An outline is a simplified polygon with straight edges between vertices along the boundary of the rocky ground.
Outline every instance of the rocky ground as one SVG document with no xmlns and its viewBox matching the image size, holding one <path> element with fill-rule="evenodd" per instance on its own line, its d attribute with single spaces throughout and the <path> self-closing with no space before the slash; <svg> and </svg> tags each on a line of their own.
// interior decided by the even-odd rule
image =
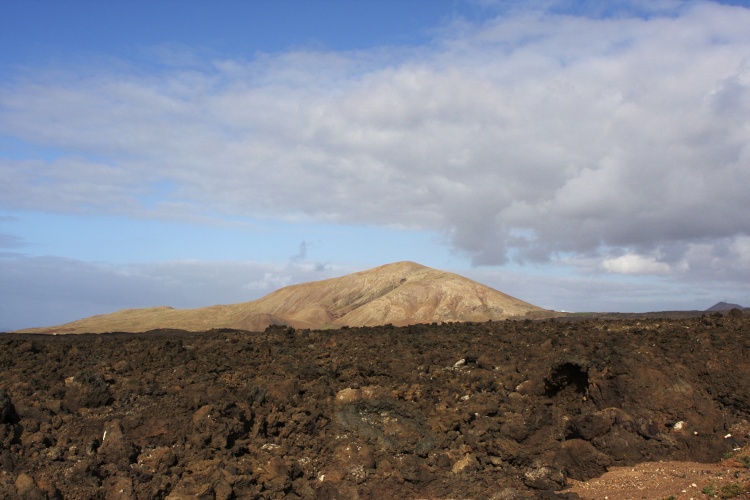
<svg viewBox="0 0 750 500">
<path fill-rule="evenodd" d="M 57 336 L 0 334 L 0 498 L 565 498 L 603 498 L 606 491 L 618 492 L 596 484 L 616 472 L 629 498 L 693 498 L 744 493 L 748 488 L 748 456 L 740 448 L 750 442 L 750 318 L 737 311 L 691 318 L 567 319 L 362 328 L 316 331 L 277 328 L 258 333 L 227 331 Z M 684 468 L 668 477 L 691 480 L 690 484 L 662 481 L 638 463 L 660 461 L 688 461 L 712 483 L 696 483 Z"/>
</svg>

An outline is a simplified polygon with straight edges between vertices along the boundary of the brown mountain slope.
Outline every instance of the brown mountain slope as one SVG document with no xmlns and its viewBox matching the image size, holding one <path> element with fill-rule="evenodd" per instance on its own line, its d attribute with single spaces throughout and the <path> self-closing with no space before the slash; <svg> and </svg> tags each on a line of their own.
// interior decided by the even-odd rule
<svg viewBox="0 0 750 500">
<path fill-rule="evenodd" d="M 236 304 L 181 310 L 168 307 L 123 310 L 110 314 L 91 317 L 55 327 L 25 329 L 23 333 L 96 333 L 116 331 L 140 332 L 161 328 L 171 328 L 195 331 L 203 331 L 214 328 L 229 328 L 260 331 L 273 324 L 283 324 L 298 328 L 320 329 L 347 326 L 404 325 L 422 323 L 457 321 L 482 321 L 528 316 L 541 317 L 555 314 L 455 274 L 436 270 L 411 262 L 399 262 L 336 278 L 285 287 L 254 301 Z"/>
</svg>

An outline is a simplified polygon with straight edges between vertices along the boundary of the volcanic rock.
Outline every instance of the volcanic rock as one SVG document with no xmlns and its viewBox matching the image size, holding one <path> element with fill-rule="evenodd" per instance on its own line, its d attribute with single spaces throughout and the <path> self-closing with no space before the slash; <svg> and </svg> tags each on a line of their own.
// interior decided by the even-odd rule
<svg viewBox="0 0 750 500">
<path fill-rule="evenodd" d="M 750 447 L 750 317 L 710 316 L 684 319 L 648 318 L 615 321 L 568 318 L 539 321 L 496 321 L 316 330 L 278 328 L 260 332 L 233 331 L 193 333 L 181 331 L 94 335 L 0 335 L 0 498 L 454 498 L 574 498 L 560 490 L 624 465 L 632 468 L 643 461 L 717 461 L 731 453 L 740 466 L 723 477 L 737 483 L 748 477 L 743 447 Z M 644 490 L 632 491 L 648 498 L 679 497 L 681 488 L 655 496 L 644 475 Z"/>
</svg>

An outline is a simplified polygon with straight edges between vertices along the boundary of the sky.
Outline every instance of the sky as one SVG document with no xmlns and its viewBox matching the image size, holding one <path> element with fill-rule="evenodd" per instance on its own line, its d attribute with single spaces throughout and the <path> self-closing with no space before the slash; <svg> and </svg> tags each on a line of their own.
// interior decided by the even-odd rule
<svg viewBox="0 0 750 500">
<path fill-rule="evenodd" d="M 0 331 L 57 324 L 127 308 L 167 305 L 182 308 L 251 301 L 283 286 L 339 276 L 396 261 L 409 260 L 466 276 L 541 307 L 557 310 L 635 312 L 708 308 L 719 300 L 750 306 L 750 27 L 750 1 L 364 0 L 148 1 L 10 0 L 0 3 Z"/>
</svg>

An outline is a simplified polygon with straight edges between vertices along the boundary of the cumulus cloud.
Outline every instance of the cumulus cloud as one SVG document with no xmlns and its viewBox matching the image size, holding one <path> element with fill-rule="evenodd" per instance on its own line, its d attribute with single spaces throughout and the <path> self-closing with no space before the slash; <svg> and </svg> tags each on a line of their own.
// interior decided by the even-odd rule
<svg viewBox="0 0 750 500">
<path fill-rule="evenodd" d="M 623 274 L 638 274 L 651 275 L 668 274 L 671 270 L 670 266 L 666 263 L 660 262 L 654 258 L 649 258 L 639 255 L 630 253 L 619 257 L 606 259 L 602 264 L 605 270 L 616 273 Z"/>
<path fill-rule="evenodd" d="M 214 214 L 425 229 L 441 232 L 456 251 L 468 254 L 477 265 L 595 258 L 596 268 L 617 273 L 688 273 L 748 266 L 750 226 L 750 40 L 750 9 L 705 2 L 662 2 L 646 16 L 585 17 L 548 10 L 516 8 L 481 24 L 460 21 L 441 31 L 433 43 L 423 47 L 346 52 L 291 52 L 239 60 L 192 60 L 189 67 L 170 65 L 151 75 L 125 65 L 100 69 L 29 71 L 0 87 L 0 133 L 58 152 L 43 158 L 0 158 L 0 198 L 5 208 L 65 211 L 104 211 L 165 216 Z M 143 202 L 153 192 L 160 193 L 156 204 Z M 173 188 L 163 194 L 157 188 L 167 180 Z"/>
</svg>

